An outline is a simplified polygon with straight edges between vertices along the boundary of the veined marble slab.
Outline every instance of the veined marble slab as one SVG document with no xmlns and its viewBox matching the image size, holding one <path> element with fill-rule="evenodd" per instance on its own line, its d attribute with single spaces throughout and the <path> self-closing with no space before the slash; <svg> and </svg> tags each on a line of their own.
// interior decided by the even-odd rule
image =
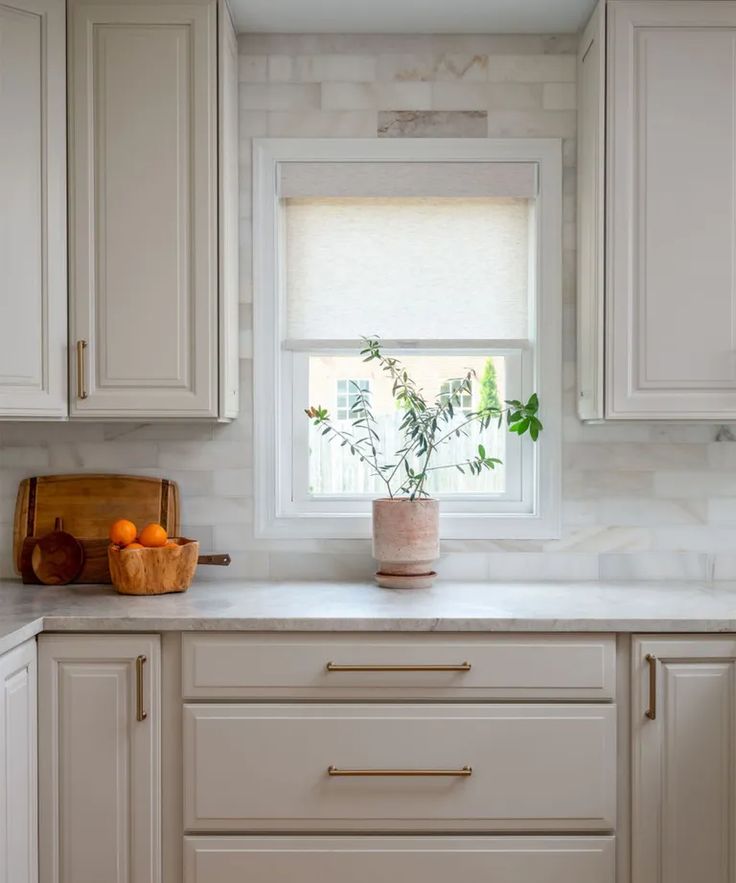
<svg viewBox="0 0 736 883">
<path fill-rule="evenodd" d="M 460 632 L 736 632 L 736 583 L 594 583 L 440 583 L 430 590 L 390 591 L 359 582 L 282 582 L 223 580 L 194 584 L 187 593 L 147 597 L 120 596 L 109 586 L 33 587 L 10 581 L 0 581 L 0 653 L 43 631 L 182 631 L 186 630 Z"/>
</svg>

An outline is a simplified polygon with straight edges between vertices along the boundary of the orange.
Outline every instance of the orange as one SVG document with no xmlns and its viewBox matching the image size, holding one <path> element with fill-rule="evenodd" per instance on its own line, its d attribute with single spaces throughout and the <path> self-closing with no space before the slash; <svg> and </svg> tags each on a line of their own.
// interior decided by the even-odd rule
<svg viewBox="0 0 736 883">
<path fill-rule="evenodd" d="M 141 530 L 138 540 L 144 547 L 161 547 L 166 545 L 168 537 L 166 531 L 160 524 L 154 523 L 150 523 Z"/>
<path fill-rule="evenodd" d="M 125 547 L 125 551 L 138 549 L 142 549 L 145 547 L 144 546 L 137 542 L 132 542 Z"/>
<path fill-rule="evenodd" d="M 179 545 L 177 541 L 173 539 L 168 539 L 166 543 L 166 546 L 171 547 L 176 547 Z"/>
<path fill-rule="evenodd" d="M 110 526 L 109 537 L 112 542 L 121 546 L 126 546 L 133 542 L 136 538 L 137 532 L 137 527 L 133 522 L 125 519 L 119 519 Z"/>
</svg>

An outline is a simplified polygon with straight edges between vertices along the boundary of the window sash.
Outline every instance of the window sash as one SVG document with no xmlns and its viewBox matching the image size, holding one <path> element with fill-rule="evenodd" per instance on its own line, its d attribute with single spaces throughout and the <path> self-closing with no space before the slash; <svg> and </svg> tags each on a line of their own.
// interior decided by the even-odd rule
<svg viewBox="0 0 736 883">
<path fill-rule="evenodd" d="M 367 515 L 373 494 L 309 495 L 309 422 L 304 413 L 309 397 L 309 353 L 284 351 L 282 355 L 282 381 L 281 394 L 285 431 L 281 440 L 280 461 L 282 465 L 280 506 L 285 513 L 296 515 L 316 514 L 327 515 Z M 499 513 L 524 514 L 533 510 L 536 463 L 531 439 L 509 434 L 504 461 L 506 469 L 506 491 L 499 494 L 440 494 L 444 511 L 449 512 L 487 512 L 490 504 Z M 507 393 L 509 398 L 525 398 L 532 393 L 533 356 L 530 350 L 495 349 L 462 347 L 450 352 L 444 350 L 440 354 L 503 356 L 506 360 Z M 437 350 L 424 348 L 412 350 L 412 354 L 429 355 L 439 354 Z M 337 354 L 355 356 L 355 349 L 333 351 Z M 391 351 L 390 355 L 401 357 L 401 351 Z"/>
</svg>

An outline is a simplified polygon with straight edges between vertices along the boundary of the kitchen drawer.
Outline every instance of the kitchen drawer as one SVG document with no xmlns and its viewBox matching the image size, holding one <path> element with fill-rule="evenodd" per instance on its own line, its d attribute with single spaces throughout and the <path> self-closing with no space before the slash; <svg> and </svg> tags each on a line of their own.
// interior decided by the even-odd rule
<svg viewBox="0 0 736 883">
<path fill-rule="evenodd" d="M 187 831 L 407 830 L 574 831 L 613 829 L 615 814 L 615 706 L 498 704 L 483 705 L 315 704 L 272 705 L 202 704 L 184 706 L 184 824 Z M 453 775 L 329 775 L 330 767 L 343 771 L 442 770 Z M 458 774 L 470 766 L 472 775 Z"/>
<path fill-rule="evenodd" d="M 398 880 L 426 883 L 446 883 L 450 879 L 465 883 L 610 883 L 614 882 L 614 838 L 590 837 L 300 837 L 186 837 L 184 844 L 184 883 L 274 883 L 373 883 Z"/>
<path fill-rule="evenodd" d="M 274 698 L 361 699 L 399 698 L 472 700 L 477 699 L 541 699 L 609 700 L 614 697 L 615 669 L 615 638 L 611 635 L 369 635 L 265 635 L 192 633 L 183 635 L 183 692 L 186 699 Z M 329 670 L 328 663 L 339 666 L 368 666 L 358 670 Z M 447 666 L 451 670 L 414 670 L 419 666 Z"/>
</svg>

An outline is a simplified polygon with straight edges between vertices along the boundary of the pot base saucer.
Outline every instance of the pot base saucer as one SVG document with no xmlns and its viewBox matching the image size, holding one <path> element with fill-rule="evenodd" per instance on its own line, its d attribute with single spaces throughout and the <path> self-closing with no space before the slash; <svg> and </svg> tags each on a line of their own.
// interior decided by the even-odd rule
<svg viewBox="0 0 736 883">
<path fill-rule="evenodd" d="M 385 588 L 400 589 L 419 588 L 430 588 L 435 580 L 437 573 L 433 571 L 422 574 L 409 575 L 391 574 L 383 573 L 379 571 L 375 573 L 375 578 L 378 585 Z"/>
</svg>

